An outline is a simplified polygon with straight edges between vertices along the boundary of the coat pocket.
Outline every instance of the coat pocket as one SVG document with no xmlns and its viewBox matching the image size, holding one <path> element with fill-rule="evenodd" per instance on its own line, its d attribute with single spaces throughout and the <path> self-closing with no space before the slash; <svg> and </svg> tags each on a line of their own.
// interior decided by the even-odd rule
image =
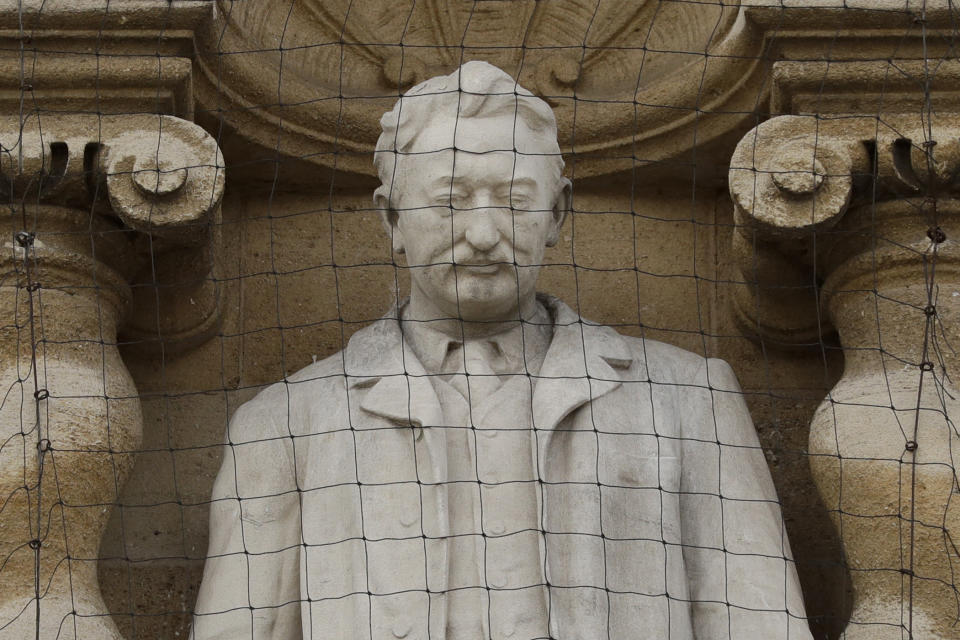
<svg viewBox="0 0 960 640">
<path fill-rule="evenodd" d="M 680 489 L 680 463 L 677 457 L 651 455 L 625 447 L 604 447 L 601 452 L 599 469 L 601 485 L 615 487 L 657 489 L 676 494 Z"/>
<path fill-rule="evenodd" d="M 602 486 L 602 508 L 603 530 L 608 538 L 623 540 L 642 540 L 672 543 L 680 541 L 680 514 L 679 510 L 680 466 L 678 458 L 628 455 L 622 455 L 622 466 L 612 472 L 610 481 Z"/>
</svg>

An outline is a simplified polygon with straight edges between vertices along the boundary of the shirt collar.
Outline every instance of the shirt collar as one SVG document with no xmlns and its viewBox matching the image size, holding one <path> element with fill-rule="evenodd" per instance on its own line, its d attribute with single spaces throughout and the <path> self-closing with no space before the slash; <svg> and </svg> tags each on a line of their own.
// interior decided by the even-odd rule
<svg viewBox="0 0 960 640">
<path fill-rule="evenodd" d="M 480 338 L 467 338 L 468 343 L 472 340 L 483 340 L 489 342 L 503 355 L 508 371 L 512 373 L 537 373 L 550 344 L 553 331 L 553 318 L 538 300 L 533 319 L 513 322 L 501 332 Z M 403 338 L 422 364 L 428 374 L 441 373 L 448 352 L 462 345 L 464 341 L 435 328 L 440 322 L 426 321 L 413 321 L 402 319 L 405 304 L 400 307 L 400 326 Z"/>
</svg>

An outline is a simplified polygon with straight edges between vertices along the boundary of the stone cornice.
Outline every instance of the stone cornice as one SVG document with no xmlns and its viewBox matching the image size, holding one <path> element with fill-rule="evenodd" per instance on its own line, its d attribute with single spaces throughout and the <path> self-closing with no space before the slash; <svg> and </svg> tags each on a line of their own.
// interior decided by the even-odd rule
<svg viewBox="0 0 960 640">
<path fill-rule="evenodd" d="M 89 32 L 108 36 L 117 32 L 129 34 L 138 33 L 139 37 L 162 36 L 166 39 L 171 39 L 182 33 L 192 33 L 200 21 L 210 14 L 210 0 L 81 0 L 18 0 L 0 8 L 0 30 L 22 30 L 34 37 L 56 33 L 67 34 Z"/>
<path fill-rule="evenodd" d="M 194 101 L 191 75 L 195 33 L 211 16 L 212 4 L 202 0 L 173 0 L 167 3 L 144 0 L 27 0 L 0 8 L 0 113 L 29 113 L 49 111 L 92 113 L 164 113 L 192 119 Z"/>
</svg>

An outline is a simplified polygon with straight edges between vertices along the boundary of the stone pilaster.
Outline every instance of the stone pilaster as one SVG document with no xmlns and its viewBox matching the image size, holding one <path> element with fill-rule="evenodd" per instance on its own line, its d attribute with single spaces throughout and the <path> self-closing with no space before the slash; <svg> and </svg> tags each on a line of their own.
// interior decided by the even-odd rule
<svg viewBox="0 0 960 640">
<path fill-rule="evenodd" d="M 166 349 L 208 337 L 219 319 L 210 252 L 224 181 L 223 160 L 216 142 L 198 126 L 171 116 L 47 116 L 0 119 L 0 167 L 6 204 L 0 235 L 0 356 L 0 530 L 0 639 L 33 638 L 39 625 L 40 638 L 121 638 L 101 598 L 97 577 L 97 562 L 102 533 L 127 477 L 143 434 L 137 389 L 117 349 L 121 329 L 130 339 Z M 194 305 L 174 305 L 171 301 L 195 295 Z M 176 280 L 163 280 L 167 273 L 178 273 Z"/>
<path fill-rule="evenodd" d="M 733 246 L 747 285 L 735 303 L 745 330 L 781 344 L 816 344 L 835 327 L 845 355 L 845 372 L 817 410 L 810 427 L 809 454 L 814 481 L 836 525 L 853 581 L 854 601 L 846 639 L 945 638 L 956 634 L 960 525 L 957 472 L 960 461 L 960 436 L 951 418 L 960 412 L 960 396 L 955 388 L 960 362 L 955 351 L 960 335 L 960 126 L 946 117 L 922 124 L 915 118 L 813 117 L 781 116 L 761 124 L 743 137 L 731 160 L 730 184 L 739 230 Z"/>
</svg>

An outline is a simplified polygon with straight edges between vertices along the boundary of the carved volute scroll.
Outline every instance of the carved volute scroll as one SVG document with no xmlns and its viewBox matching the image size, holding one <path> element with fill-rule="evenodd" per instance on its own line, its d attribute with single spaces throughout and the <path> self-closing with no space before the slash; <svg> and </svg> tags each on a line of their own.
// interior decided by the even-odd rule
<svg viewBox="0 0 960 640">
<path fill-rule="evenodd" d="M 960 360 L 950 346 L 960 338 L 960 216 L 960 126 L 943 116 L 926 128 L 915 119 L 779 117 L 762 124 L 742 139 L 731 162 L 730 185 L 738 228 L 734 248 L 746 286 L 736 304 L 746 332 L 783 344 L 815 343 L 835 327 L 845 354 L 845 373 L 816 412 L 810 428 L 810 462 L 815 482 L 838 529 L 854 587 L 854 603 L 845 638 L 952 637 L 958 604 L 956 575 L 960 514 L 957 504 L 960 435 L 950 419 L 960 410 L 954 383 L 960 373 Z"/>
<path fill-rule="evenodd" d="M 869 149 L 858 136 L 840 137 L 831 134 L 839 127 L 829 121 L 799 116 L 784 116 L 763 123 L 746 135 L 737 147 L 731 160 L 729 183 L 739 232 L 734 237 L 734 253 L 746 282 L 756 283 L 757 289 L 739 289 L 734 303 L 737 316 L 748 335 L 756 333 L 782 343 L 802 344 L 816 342 L 824 328 L 816 299 L 815 246 L 816 232 L 833 228 L 848 209 L 854 192 L 854 183 L 867 177 L 872 167 Z M 857 121 L 844 120 L 842 125 L 855 130 Z"/>
<path fill-rule="evenodd" d="M 0 309 L 10 321 L 0 328 L 0 377 L 20 398 L 0 405 L 0 493 L 5 496 L 0 523 L 0 625 L 5 638 L 34 638 L 38 618 L 42 638 L 121 638 L 101 598 L 96 574 L 101 536 L 141 444 L 143 424 L 137 390 L 117 348 L 120 331 L 154 338 L 152 343 L 170 346 L 170 339 L 198 340 L 216 326 L 219 316 L 212 275 L 211 230 L 218 217 L 223 185 L 223 161 L 215 140 L 194 124 L 168 116 L 50 116 L 0 119 L 0 169 L 6 207 L 6 237 L 0 240 Z M 161 315 L 158 308 L 186 291 L 202 302 L 200 315 L 188 316 L 185 329 L 176 307 Z M 195 268 L 185 282 L 161 280 L 172 260 Z M 35 579 L 43 586 L 38 598 Z"/>
<path fill-rule="evenodd" d="M 193 244 L 206 239 L 197 231 L 210 224 L 223 193 L 225 175 L 222 155 L 214 139 L 198 126 L 176 118 L 144 116 L 141 123 L 125 122 L 116 134 L 107 125 L 107 138 L 101 149 L 98 170 L 105 178 L 112 208 L 130 228 L 155 234 L 182 244 Z"/>
<path fill-rule="evenodd" d="M 133 277 L 134 289 L 134 301 L 131 317 L 123 329 L 123 338 L 133 346 L 153 351 L 161 349 L 168 353 L 188 348 L 212 336 L 218 328 L 221 319 L 219 293 L 213 274 L 220 206 L 225 180 L 224 161 L 217 143 L 201 127 L 176 118 L 146 116 L 139 127 L 130 121 L 99 148 L 97 169 L 109 198 L 111 209 L 128 227 L 142 232 L 143 255 L 150 258 Z"/>
</svg>

